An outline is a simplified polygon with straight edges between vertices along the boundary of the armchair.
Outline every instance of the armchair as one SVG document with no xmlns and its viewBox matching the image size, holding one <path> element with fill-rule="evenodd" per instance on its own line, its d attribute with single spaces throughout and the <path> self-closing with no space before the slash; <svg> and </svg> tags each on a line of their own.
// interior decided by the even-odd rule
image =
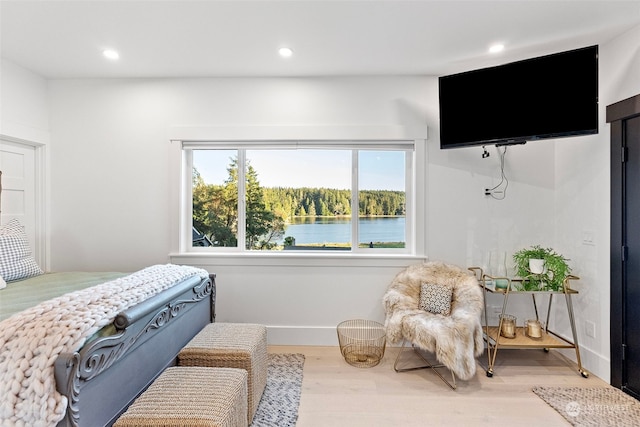
<svg viewBox="0 0 640 427">
<path fill-rule="evenodd" d="M 484 347 L 481 320 L 483 308 L 483 298 L 482 291 L 474 275 L 470 272 L 454 265 L 438 262 L 428 262 L 423 264 L 410 266 L 396 276 L 384 294 L 383 301 L 386 317 L 385 323 L 387 338 L 390 343 L 402 342 L 402 346 L 394 365 L 396 372 L 418 369 L 430 368 L 452 388 L 456 389 L 456 376 L 464 380 L 472 378 L 476 371 L 476 358 L 482 354 Z M 398 363 L 408 341 L 424 361 L 427 365 L 406 369 L 398 369 Z M 437 369 L 445 366 L 451 371 L 452 382 L 447 381 Z M 434 366 L 425 357 L 420 350 L 434 354 L 439 364 Z"/>
</svg>

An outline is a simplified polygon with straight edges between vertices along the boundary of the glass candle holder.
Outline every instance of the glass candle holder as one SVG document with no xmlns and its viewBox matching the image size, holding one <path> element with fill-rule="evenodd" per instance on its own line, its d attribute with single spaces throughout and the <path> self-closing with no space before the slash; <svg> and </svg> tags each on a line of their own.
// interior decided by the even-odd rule
<svg viewBox="0 0 640 427">
<path fill-rule="evenodd" d="M 544 332 L 544 323 L 536 319 L 530 319 L 525 321 L 525 333 L 529 338 L 536 339 L 542 339 Z"/>
<path fill-rule="evenodd" d="M 500 315 L 501 322 L 500 335 L 506 338 L 512 339 L 516 337 L 516 317 L 508 314 L 503 314 L 505 315 Z"/>
</svg>

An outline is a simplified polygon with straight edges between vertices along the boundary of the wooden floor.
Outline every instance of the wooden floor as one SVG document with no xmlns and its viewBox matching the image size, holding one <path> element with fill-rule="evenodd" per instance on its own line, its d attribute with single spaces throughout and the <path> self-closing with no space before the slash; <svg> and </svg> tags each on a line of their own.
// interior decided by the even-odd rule
<svg viewBox="0 0 640 427">
<path fill-rule="evenodd" d="M 600 387 L 608 385 L 593 375 L 586 379 L 579 374 L 575 364 L 553 350 L 547 353 L 542 350 L 502 350 L 498 353 L 492 379 L 487 377 L 483 366 L 486 366 L 486 355 L 480 358 L 476 376 L 470 381 L 458 381 L 457 391 L 452 390 L 429 369 L 396 374 L 392 366 L 400 348 L 388 347 L 381 363 L 373 368 L 359 368 L 346 364 L 337 347 L 285 346 L 270 346 L 268 351 L 279 353 L 301 353 L 305 355 L 304 375 L 297 427 L 327 427 L 350 426 L 385 427 L 438 426 L 476 426 L 480 425 L 503 426 L 569 426 L 565 419 L 531 391 L 532 386 L 577 386 Z M 414 356 L 409 352 L 403 354 L 403 365 L 410 365 Z"/>
</svg>

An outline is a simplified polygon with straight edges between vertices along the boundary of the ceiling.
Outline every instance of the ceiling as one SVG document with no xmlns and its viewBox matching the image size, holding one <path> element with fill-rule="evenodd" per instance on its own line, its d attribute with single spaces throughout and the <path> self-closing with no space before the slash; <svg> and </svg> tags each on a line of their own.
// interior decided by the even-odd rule
<svg viewBox="0 0 640 427">
<path fill-rule="evenodd" d="M 230 1 L 76 0 L 2 1 L 0 7 L 2 56 L 47 78 L 200 77 L 225 76 L 337 76 L 360 75 L 441 75 L 605 42 L 640 23 L 640 0 L 560 1 L 431 1 L 349 0 Z M 118 49 L 120 60 L 108 61 L 101 54 L 105 48 Z M 505 51 L 494 55 L 488 54 L 489 45 L 497 42 L 504 43 Z M 276 53 L 281 46 L 293 48 L 294 56 L 284 59 Z"/>
</svg>

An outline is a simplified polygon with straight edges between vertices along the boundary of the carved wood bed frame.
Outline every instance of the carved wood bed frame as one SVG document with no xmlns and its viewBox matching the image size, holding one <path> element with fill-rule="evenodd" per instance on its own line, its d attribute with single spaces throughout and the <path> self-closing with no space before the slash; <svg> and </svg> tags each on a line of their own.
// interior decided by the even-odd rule
<svg viewBox="0 0 640 427">
<path fill-rule="evenodd" d="M 110 426 L 138 395 L 147 388 L 158 375 L 169 366 L 175 365 L 178 352 L 208 323 L 215 321 L 215 275 L 211 274 L 207 279 L 195 277 L 186 280 L 129 309 L 118 314 L 113 323 L 115 333 L 90 340 L 77 352 L 61 354 L 55 364 L 55 377 L 58 391 L 68 397 L 67 414 L 57 426 L 78 426 L 83 427 Z"/>
</svg>

